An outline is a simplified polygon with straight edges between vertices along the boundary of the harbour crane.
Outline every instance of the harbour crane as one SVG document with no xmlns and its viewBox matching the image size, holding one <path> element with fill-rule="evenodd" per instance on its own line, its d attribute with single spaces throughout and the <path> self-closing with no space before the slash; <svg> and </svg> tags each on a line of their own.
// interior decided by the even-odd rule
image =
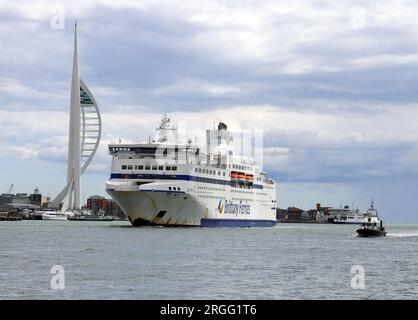
<svg viewBox="0 0 418 320">
<path fill-rule="evenodd" d="M 12 194 L 13 190 L 13 185 L 12 183 L 10 187 L 5 193 L 8 194 Z"/>
</svg>

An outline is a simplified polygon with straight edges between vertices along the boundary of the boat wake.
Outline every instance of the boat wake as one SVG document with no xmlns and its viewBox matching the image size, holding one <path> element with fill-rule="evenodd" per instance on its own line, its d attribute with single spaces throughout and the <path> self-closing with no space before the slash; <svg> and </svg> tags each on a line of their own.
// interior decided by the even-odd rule
<svg viewBox="0 0 418 320">
<path fill-rule="evenodd" d="M 387 236 L 390 237 L 402 238 L 407 237 L 418 237 L 418 232 L 406 232 L 402 233 L 388 233 Z"/>
<path fill-rule="evenodd" d="M 293 226 L 295 225 L 290 226 L 288 225 L 284 226 L 279 223 L 273 228 L 284 229 L 309 229 L 309 227 L 303 226 Z"/>
</svg>

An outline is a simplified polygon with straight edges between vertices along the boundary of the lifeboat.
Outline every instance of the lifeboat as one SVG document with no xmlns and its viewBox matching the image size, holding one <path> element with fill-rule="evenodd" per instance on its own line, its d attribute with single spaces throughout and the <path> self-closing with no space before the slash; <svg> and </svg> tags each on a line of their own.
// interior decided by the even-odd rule
<svg viewBox="0 0 418 320">
<path fill-rule="evenodd" d="M 245 178 L 248 182 L 253 182 L 254 178 L 252 174 L 247 174 L 246 173 Z"/>
<path fill-rule="evenodd" d="M 245 173 L 239 172 L 238 173 L 238 179 L 240 179 L 245 180 L 246 178 Z"/>
<path fill-rule="evenodd" d="M 239 178 L 238 173 L 239 172 L 236 172 L 232 171 L 231 174 L 231 178 L 234 179 L 238 179 Z"/>
</svg>

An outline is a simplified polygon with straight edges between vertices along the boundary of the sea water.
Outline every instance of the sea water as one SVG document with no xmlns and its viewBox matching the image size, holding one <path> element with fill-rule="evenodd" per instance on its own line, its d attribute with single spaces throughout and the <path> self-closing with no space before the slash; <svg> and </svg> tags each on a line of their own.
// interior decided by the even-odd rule
<svg viewBox="0 0 418 320">
<path fill-rule="evenodd" d="M 386 225 L 387 236 L 378 238 L 360 238 L 356 236 L 356 225 L 302 224 L 280 224 L 271 228 L 195 228 L 131 227 L 129 222 L 35 221 L 0 222 L 0 299 L 418 299 L 418 225 Z"/>
</svg>

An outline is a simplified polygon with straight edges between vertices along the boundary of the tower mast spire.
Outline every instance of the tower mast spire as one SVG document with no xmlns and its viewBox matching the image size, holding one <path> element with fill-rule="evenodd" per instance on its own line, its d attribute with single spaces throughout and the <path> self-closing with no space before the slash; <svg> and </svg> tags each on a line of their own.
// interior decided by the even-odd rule
<svg viewBox="0 0 418 320">
<path fill-rule="evenodd" d="M 78 59 L 77 36 L 77 23 L 75 20 L 74 31 L 74 41 L 73 64 L 71 89 L 70 106 L 69 144 L 68 155 L 67 183 L 73 183 L 73 188 L 70 188 L 69 200 L 69 209 L 80 209 L 80 155 L 81 149 L 80 138 L 81 140 L 80 131 L 80 89 L 79 70 Z"/>
<path fill-rule="evenodd" d="M 98 106 L 92 94 L 85 83 L 80 79 L 79 74 L 77 39 L 77 21 L 74 22 L 74 47 L 70 101 L 69 134 L 67 172 L 67 184 L 55 198 L 51 203 L 51 207 L 58 208 L 62 202 L 61 211 L 79 211 L 81 207 L 80 177 L 87 168 L 92 160 L 98 148 L 100 140 L 102 127 L 100 113 Z"/>
</svg>

